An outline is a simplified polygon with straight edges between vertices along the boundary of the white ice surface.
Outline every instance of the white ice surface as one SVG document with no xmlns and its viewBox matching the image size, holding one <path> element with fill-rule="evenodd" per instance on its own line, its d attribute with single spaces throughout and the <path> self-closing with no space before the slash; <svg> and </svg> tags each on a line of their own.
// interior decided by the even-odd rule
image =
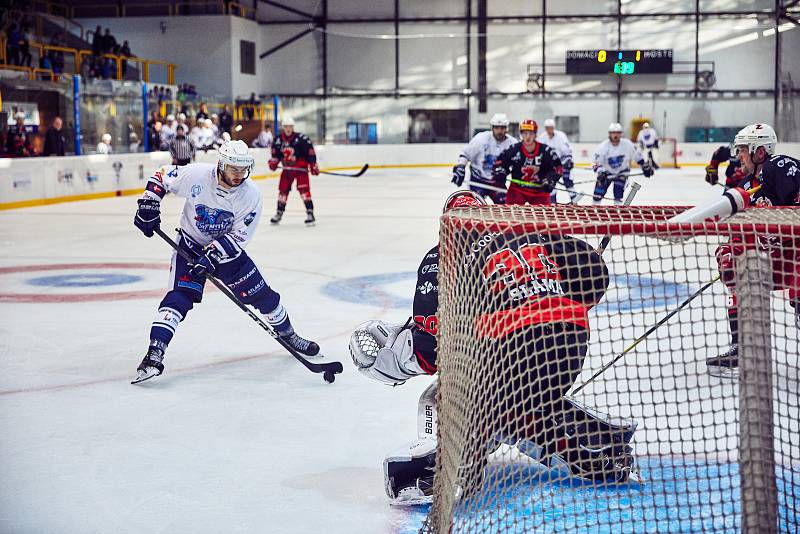
<svg viewBox="0 0 800 534">
<path fill-rule="evenodd" d="M 0 533 L 376 533 L 408 530 L 408 512 L 388 507 L 383 488 L 382 462 L 384 454 L 416 436 L 416 400 L 431 379 L 422 377 L 394 389 L 367 379 L 354 370 L 346 344 L 352 328 L 369 318 L 403 322 L 412 310 L 377 304 L 345 302 L 322 293 L 325 283 L 351 277 L 415 271 L 422 256 L 436 242 L 442 201 L 453 190 L 446 170 L 371 170 L 361 179 L 318 177 L 312 182 L 318 222 L 315 228 L 304 228 L 300 198 L 293 192 L 282 225 L 271 228 L 268 221 L 276 195 L 276 181 L 259 181 L 268 209 L 248 251 L 283 300 L 300 334 L 317 339 L 328 357 L 342 361 L 346 371 L 330 386 L 295 361 L 219 293 L 211 290 L 181 326 L 167 353 L 165 375 L 137 387 L 128 384 L 146 349 L 150 323 L 166 283 L 167 269 L 146 268 L 169 263 L 170 251 L 158 238 L 146 239 L 132 226 L 135 197 L 72 203 L 0 212 L 0 268 L 65 264 L 146 263 L 145 268 L 80 267 L 61 270 L 0 273 L 0 294 L 72 294 L 135 291 L 141 295 L 127 300 L 47 303 L 0 302 Z M 700 168 L 661 171 L 644 186 L 635 203 L 692 204 L 721 194 L 704 183 Z M 136 274 L 139 282 L 96 288 L 54 288 L 29 285 L 32 279 L 54 274 Z M 414 282 L 412 276 L 379 287 L 392 299 L 411 299 Z M 167 198 L 163 204 L 164 229 L 177 224 L 181 199 Z M 574 179 L 585 181 L 591 174 L 579 170 Z"/>
</svg>

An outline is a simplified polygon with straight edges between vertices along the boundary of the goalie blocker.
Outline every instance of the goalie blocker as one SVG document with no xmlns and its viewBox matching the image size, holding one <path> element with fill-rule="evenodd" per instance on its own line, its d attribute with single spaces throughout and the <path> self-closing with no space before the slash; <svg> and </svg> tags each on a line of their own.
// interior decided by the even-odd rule
<svg viewBox="0 0 800 534">
<path fill-rule="evenodd" d="M 514 444 L 523 452 L 548 466 L 565 465 L 571 474 L 589 480 L 613 483 L 639 479 L 629 443 L 637 425 L 633 421 L 609 418 L 564 396 L 580 373 L 589 341 L 587 311 L 603 297 L 609 282 L 608 271 L 601 257 L 586 243 L 573 237 L 537 234 L 509 235 L 488 232 L 469 234 L 470 252 L 464 268 L 480 271 L 469 278 L 485 280 L 474 342 L 506 372 L 507 380 L 496 391 L 488 419 L 473 422 L 481 444 L 472 465 L 464 467 L 469 486 L 479 487 L 487 454 L 503 443 Z M 364 375 L 396 387 L 415 375 L 435 373 L 438 294 L 438 245 L 426 254 L 419 269 L 414 302 L 414 323 L 400 326 L 373 320 L 363 324 L 351 335 L 350 350 L 355 365 Z M 395 504 L 426 502 L 435 463 L 436 417 L 434 383 L 421 397 L 418 410 L 418 439 L 385 457 L 386 492 Z M 476 195 L 461 190 L 450 197 L 444 209 L 484 204 Z M 522 412 L 528 414 L 521 422 L 515 415 Z"/>
</svg>

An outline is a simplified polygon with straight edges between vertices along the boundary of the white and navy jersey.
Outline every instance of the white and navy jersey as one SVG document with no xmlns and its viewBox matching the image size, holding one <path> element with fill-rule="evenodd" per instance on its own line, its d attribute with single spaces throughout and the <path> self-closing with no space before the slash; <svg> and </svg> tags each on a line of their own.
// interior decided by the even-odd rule
<svg viewBox="0 0 800 534">
<path fill-rule="evenodd" d="M 562 162 L 568 159 L 572 160 L 572 149 L 566 134 L 562 131 L 555 129 L 554 134 L 551 138 L 545 130 L 537 136 L 536 141 L 549 146 L 556 152 Z"/>
<path fill-rule="evenodd" d="M 148 181 L 143 197 L 159 200 L 169 192 L 186 199 L 180 222 L 181 233 L 192 242 L 204 247 L 217 240 L 225 255 L 223 262 L 236 258 L 252 238 L 258 225 L 262 209 L 262 198 L 259 188 L 250 180 L 246 180 L 237 187 L 226 189 L 220 186 L 218 182 L 216 165 L 207 163 L 196 163 L 178 167 L 173 165 L 162 166 L 152 174 Z"/>
<path fill-rule="evenodd" d="M 659 139 L 657 133 L 653 127 L 641 129 L 638 134 L 637 139 L 637 143 L 640 147 L 647 148 L 657 148 Z"/>
<path fill-rule="evenodd" d="M 614 176 L 622 174 L 627 174 L 630 170 L 630 164 L 632 160 L 640 163 L 644 161 L 642 156 L 633 143 L 628 139 L 622 138 L 616 146 L 612 144 L 610 140 L 606 139 L 596 148 L 593 158 L 593 164 L 596 171 L 601 169 L 610 175 Z"/>
<path fill-rule="evenodd" d="M 494 163 L 498 156 L 508 148 L 518 142 L 514 137 L 506 135 L 505 139 L 499 142 L 495 139 L 491 131 L 485 131 L 476 134 L 459 155 L 458 164 L 463 165 L 470 161 L 471 167 L 471 179 L 475 179 L 482 180 L 486 182 L 492 182 L 492 171 Z"/>
</svg>

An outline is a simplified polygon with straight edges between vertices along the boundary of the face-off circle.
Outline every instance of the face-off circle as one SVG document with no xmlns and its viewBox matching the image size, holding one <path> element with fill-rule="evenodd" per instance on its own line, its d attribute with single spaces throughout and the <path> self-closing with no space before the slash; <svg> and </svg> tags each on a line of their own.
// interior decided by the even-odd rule
<svg viewBox="0 0 800 534">
<path fill-rule="evenodd" d="M 81 263 L 0 267 L 0 302 L 31 303 L 64 303 L 114 301 L 152 298 L 163 295 L 166 290 L 166 278 L 170 268 L 168 264 L 132 263 Z M 45 275 L 35 275 L 44 272 L 53 273 Z"/>
</svg>

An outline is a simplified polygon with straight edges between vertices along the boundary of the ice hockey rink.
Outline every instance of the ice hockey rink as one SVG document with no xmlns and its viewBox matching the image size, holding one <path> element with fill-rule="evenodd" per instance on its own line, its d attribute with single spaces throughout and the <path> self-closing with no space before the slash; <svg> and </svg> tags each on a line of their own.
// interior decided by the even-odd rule
<svg viewBox="0 0 800 534">
<path fill-rule="evenodd" d="M 293 192 L 283 224 L 272 228 L 268 221 L 276 194 L 276 180 L 257 181 L 264 194 L 265 216 L 248 250 L 288 309 L 299 333 L 317 340 L 328 358 L 342 361 L 346 370 L 330 385 L 301 366 L 219 292 L 207 288 L 206 298 L 181 326 L 167 353 L 165 375 L 137 386 L 129 384 L 147 347 L 150 322 L 167 283 L 170 249 L 157 238 L 146 239 L 132 226 L 136 198 L 131 196 L 2 211 L 0 221 L 0 353 L 4 365 L 0 381 L 0 421 L 3 458 L 0 462 L 0 532 L 169 533 L 409 533 L 418 531 L 427 509 L 390 508 L 383 487 L 383 455 L 416 437 L 416 400 L 432 379 L 421 376 L 393 389 L 360 375 L 351 362 L 346 344 L 353 327 L 369 319 L 403 322 L 410 315 L 416 268 L 424 254 L 436 242 L 442 202 L 453 189 L 447 168 L 430 169 L 371 169 L 362 178 L 318 177 L 313 182 L 318 226 L 305 228 L 299 198 Z M 691 205 L 718 196 L 723 189 L 705 184 L 700 167 L 661 170 L 644 184 L 634 203 Z M 168 196 L 162 208 L 163 229 L 176 226 L 182 200 Z M 700 365 L 705 353 L 676 352 L 686 366 Z M 582 169 L 573 173 L 582 191 L 590 191 L 590 173 Z M 798 376 L 787 376 L 786 391 L 798 391 Z M 794 470 L 796 484 L 788 495 L 800 493 L 800 472 Z M 720 284 L 712 290 L 715 298 L 725 298 Z"/>
</svg>

